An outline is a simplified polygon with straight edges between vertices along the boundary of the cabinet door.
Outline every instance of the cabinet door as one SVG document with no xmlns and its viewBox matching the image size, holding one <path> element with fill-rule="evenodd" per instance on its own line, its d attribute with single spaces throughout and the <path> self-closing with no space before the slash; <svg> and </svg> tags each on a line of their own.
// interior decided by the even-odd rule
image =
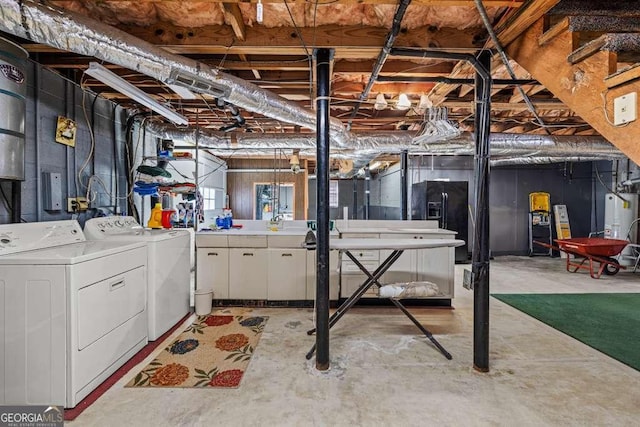
<svg viewBox="0 0 640 427">
<path fill-rule="evenodd" d="M 200 247 L 197 252 L 197 289 L 213 288 L 214 295 L 214 299 L 229 299 L 229 248 L 214 248 Z"/>
<path fill-rule="evenodd" d="M 268 257 L 266 249 L 243 248 L 233 248 L 229 250 L 229 299 L 256 299 L 267 300 L 267 279 Z"/>
<path fill-rule="evenodd" d="M 269 249 L 267 296 L 267 300 L 304 300 L 306 295 L 306 249 L 282 249 Z"/>
<path fill-rule="evenodd" d="M 417 277 L 417 281 L 429 281 L 438 285 L 443 295 L 437 298 L 453 298 L 454 290 L 454 263 L 455 259 L 454 252 L 454 248 L 446 247 L 440 248 L 429 248 L 416 251 L 418 264 Z"/>
<path fill-rule="evenodd" d="M 309 300 L 314 301 L 316 297 L 316 276 L 317 264 L 316 257 L 317 251 L 313 250 L 314 251 L 307 251 L 306 286 L 306 299 Z M 330 251 L 329 256 L 329 292 L 330 300 L 338 300 L 339 281 L 340 279 L 339 265 L 338 267 L 339 261 L 338 251 Z"/>
<path fill-rule="evenodd" d="M 416 250 L 410 249 L 404 251 L 402 255 L 396 260 L 382 277 L 380 282 L 383 284 L 412 282 L 416 280 L 417 262 Z M 412 234 L 381 234 L 380 239 L 407 239 L 411 238 L 416 239 L 422 237 Z M 391 250 L 380 250 L 380 264 L 394 251 Z"/>
</svg>

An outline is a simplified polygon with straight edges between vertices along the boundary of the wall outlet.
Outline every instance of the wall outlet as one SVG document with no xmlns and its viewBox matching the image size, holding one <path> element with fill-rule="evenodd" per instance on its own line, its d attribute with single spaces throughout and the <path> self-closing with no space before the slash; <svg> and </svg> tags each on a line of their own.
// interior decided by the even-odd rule
<svg viewBox="0 0 640 427">
<path fill-rule="evenodd" d="M 618 126 L 637 120 L 637 96 L 636 92 L 631 92 L 614 99 L 614 125 Z"/>
<path fill-rule="evenodd" d="M 71 197 L 67 199 L 67 212 L 71 213 L 75 213 L 85 211 L 88 209 L 88 205 L 86 197 Z"/>
</svg>

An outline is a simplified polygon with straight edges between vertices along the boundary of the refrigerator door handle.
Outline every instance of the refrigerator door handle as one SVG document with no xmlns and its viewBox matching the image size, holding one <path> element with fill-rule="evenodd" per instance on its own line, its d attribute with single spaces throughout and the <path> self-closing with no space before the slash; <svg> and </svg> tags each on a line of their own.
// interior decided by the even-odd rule
<svg viewBox="0 0 640 427">
<path fill-rule="evenodd" d="M 448 193 L 444 192 L 442 193 L 441 194 L 441 228 L 443 229 L 447 229 L 448 225 Z"/>
</svg>

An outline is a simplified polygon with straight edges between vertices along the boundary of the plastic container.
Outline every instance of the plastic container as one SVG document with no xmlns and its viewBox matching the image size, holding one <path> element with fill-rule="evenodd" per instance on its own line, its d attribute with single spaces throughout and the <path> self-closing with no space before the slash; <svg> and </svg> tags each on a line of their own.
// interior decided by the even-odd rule
<svg viewBox="0 0 640 427">
<path fill-rule="evenodd" d="M 156 203 L 154 207 L 151 211 L 150 217 L 147 226 L 153 229 L 159 229 L 163 228 L 162 217 L 163 219 L 163 211 L 161 203 Z"/>
<path fill-rule="evenodd" d="M 200 316 L 207 315 L 211 313 L 212 309 L 213 289 L 196 289 L 194 293 L 195 307 L 195 313 Z"/>
<path fill-rule="evenodd" d="M 162 212 L 162 224 L 163 228 L 168 228 L 166 229 L 172 228 L 173 224 L 173 222 L 175 222 L 176 215 L 177 215 L 175 210 L 173 209 L 164 209 Z"/>
</svg>

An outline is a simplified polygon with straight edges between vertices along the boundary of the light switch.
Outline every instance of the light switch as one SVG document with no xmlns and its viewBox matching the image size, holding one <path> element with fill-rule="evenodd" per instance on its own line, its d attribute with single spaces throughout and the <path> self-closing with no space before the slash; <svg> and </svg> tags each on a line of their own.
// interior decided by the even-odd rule
<svg viewBox="0 0 640 427">
<path fill-rule="evenodd" d="M 631 92 L 629 93 L 614 99 L 614 126 L 622 125 L 636 120 L 637 116 L 637 96 L 636 92 Z"/>
</svg>

